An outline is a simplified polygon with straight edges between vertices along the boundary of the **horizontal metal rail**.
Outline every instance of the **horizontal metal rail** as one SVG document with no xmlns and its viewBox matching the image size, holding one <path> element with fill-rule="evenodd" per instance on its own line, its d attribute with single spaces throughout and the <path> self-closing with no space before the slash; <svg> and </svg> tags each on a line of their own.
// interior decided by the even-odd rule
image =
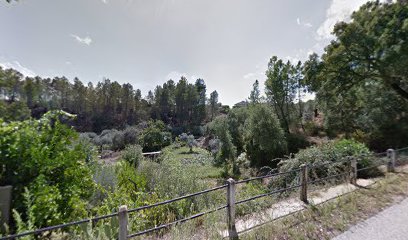
<svg viewBox="0 0 408 240">
<path fill-rule="evenodd" d="M 374 168 L 378 168 L 378 167 L 386 165 L 388 163 L 382 163 L 380 164 L 379 164 L 363 168 L 361 168 L 357 169 L 357 172 L 365 170 L 373 169 Z"/>
<path fill-rule="evenodd" d="M 337 175 L 332 175 L 322 178 L 317 179 L 312 181 L 309 181 L 308 184 L 312 184 L 328 180 L 334 178 L 341 176 L 349 175 L 349 174 L 347 171 L 346 173 L 336 174 Z"/>
<path fill-rule="evenodd" d="M 1 237 L 0 240 L 13 239 L 23 237 L 29 235 L 37 235 L 41 233 L 76 225 L 92 222 L 97 222 L 97 221 L 113 217 L 118 216 L 118 212 L 110 214 L 81 220 L 38 229 L 37 230 L 29 231 L 12 235 Z M 219 186 L 213 188 L 179 197 L 161 202 L 132 209 L 127 212 L 131 213 L 171 203 L 210 192 L 225 188 L 229 185 L 226 184 Z M 130 235 L 127 237 L 134 237 L 149 233 L 163 228 L 167 228 L 173 225 L 180 223 L 214 212 L 229 207 L 225 205 L 209 211 L 196 214 L 186 218 L 169 223 L 161 225 L 160 226 Z M 348 157 L 340 161 L 323 163 L 324 164 L 312 165 L 313 164 L 308 165 L 309 169 L 320 167 L 332 164 L 339 164 L 350 161 L 352 158 L 367 157 L 375 157 L 382 156 L 386 157 L 387 152 L 380 152 L 382 153 L 364 154 Z M 257 195 L 247 199 L 237 201 L 236 204 L 240 204 L 263 197 L 301 187 L 301 184 L 290 187 L 276 190 L 268 193 Z M 258 179 L 269 178 L 292 173 L 297 172 L 301 169 L 297 168 L 289 171 L 277 173 L 241 180 L 236 182 L 237 184 L 250 182 Z M 307 182 L 310 184 L 328 180 L 336 177 L 348 175 L 350 173 L 345 173 L 333 175 Z M 358 169 L 356 171 L 361 171 L 379 167 L 388 163 L 382 163 L 380 164 Z M 408 146 L 404 148 L 393 150 L 397 152 L 408 150 Z M 144 153 L 147 155 L 159 154 L 161 152 L 154 152 L 152 153 Z"/>
<path fill-rule="evenodd" d="M 297 168 L 290 171 L 283 172 L 271 174 L 250 178 L 238 181 L 236 181 L 236 184 L 246 183 L 252 181 L 260 179 L 276 177 L 277 176 L 288 174 L 295 172 L 299 172 L 300 168 Z"/>
<path fill-rule="evenodd" d="M 205 190 L 191 194 L 186 195 L 172 199 L 157 203 L 149 205 L 147 205 L 135 208 L 128 210 L 128 213 L 131 213 L 159 206 L 175 202 L 184 199 L 200 195 L 210 192 L 225 188 L 227 187 L 227 184 Z"/>
<path fill-rule="evenodd" d="M 205 215 L 208 214 L 224 209 L 228 207 L 227 205 L 223 205 L 223 206 L 204 212 L 199 213 L 183 219 L 178 220 L 165 224 L 152 228 L 139 232 L 132 234 L 128 235 L 127 238 L 131 238 L 146 234 L 165 228 L 168 228 L 174 225 L 188 221 Z"/>
<path fill-rule="evenodd" d="M 395 150 L 396 152 L 408 150 L 408 147 L 404 147 L 404 148 L 397 149 Z"/>
<path fill-rule="evenodd" d="M 36 230 L 24 232 L 22 233 L 11 235 L 5 237 L 1 237 L 0 240 L 12 239 L 17 238 L 23 237 L 29 235 L 36 235 L 45 232 L 63 228 L 75 225 L 83 224 L 84 223 L 95 222 L 100 220 L 109 218 L 117 216 L 119 214 L 116 212 L 111 214 L 92 218 L 86 219 L 81 220 L 53 226 L 41 228 Z"/>
<path fill-rule="evenodd" d="M 302 185 L 298 184 L 287 188 L 281 189 L 276 190 L 268 193 L 258 195 L 242 200 L 234 202 L 236 203 L 236 205 L 244 203 L 250 201 L 260 198 L 265 197 L 270 195 L 279 193 L 287 191 L 293 189 L 298 188 Z"/>
</svg>

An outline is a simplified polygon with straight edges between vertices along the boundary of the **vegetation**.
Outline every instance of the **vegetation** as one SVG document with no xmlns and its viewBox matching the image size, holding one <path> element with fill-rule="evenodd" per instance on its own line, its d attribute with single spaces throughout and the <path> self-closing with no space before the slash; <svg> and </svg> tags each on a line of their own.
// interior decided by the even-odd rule
<svg viewBox="0 0 408 240">
<path fill-rule="evenodd" d="M 273 221 L 242 235 L 241 239 L 329 239 L 336 236 L 355 224 L 372 216 L 379 212 L 383 209 L 404 199 L 407 195 L 408 179 L 404 172 L 399 174 L 391 175 L 373 185 L 368 188 L 361 188 L 354 192 L 340 197 L 337 199 L 329 201 L 317 206 L 312 206 L 308 209 L 275 221 Z"/>
<path fill-rule="evenodd" d="M 32 223 L 35 227 L 39 227 L 52 225 L 86 216 L 86 210 L 87 200 L 95 187 L 90 170 L 85 163 L 86 156 L 84 146 L 75 143 L 76 133 L 62 123 L 59 118 L 72 117 L 62 112 L 49 112 L 39 120 L 27 120 L 22 122 L 0 123 L 0 145 L 2 174 L 0 180 L 0 185 L 13 185 L 13 202 L 12 207 L 22 214 L 27 212 L 24 195 L 27 190 L 33 198 L 28 200 L 33 211 L 35 218 Z"/>
<path fill-rule="evenodd" d="M 46 78 L 25 76 L 13 69 L 0 69 L 0 185 L 12 185 L 14 217 L 9 229 L 14 232 L 62 223 L 84 217 L 111 213 L 124 203 L 130 208 L 151 204 L 223 184 L 226 177 L 240 179 L 272 172 L 282 172 L 296 169 L 303 164 L 316 165 L 310 171 L 311 181 L 344 171 L 348 167 L 343 160 L 352 157 L 357 158 L 359 168 L 373 167 L 380 159 L 372 157 L 372 151 L 408 146 L 408 93 L 407 67 L 408 46 L 406 42 L 408 27 L 408 6 L 405 2 L 383 3 L 368 2 L 352 15 L 352 22 L 338 23 L 334 29 L 335 39 L 326 47 L 323 55 L 312 54 L 305 63 L 285 61 L 274 56 L 270 59 L 265 76 L 265 93 L 261 93 L 258 79 L 254 83 L 248 101 L 231 108 L 220 103 L 217 91 L 211 92 L 208 99 L 205 81 L 201 78 L 190 84 L 183 76 L 177 83 L 170 79 L 143 97 L 141 91 L 132 86 L 105 79 L 95 85 L 90 82 L 86 85 L 76 78 L 71 81 L 64 77 Z M 214 192 L 135 213 L 130 220 L 130 230 L 134 232 L 186 217 L 225 204 L 225 194 Z M 249 183 L 240 187 L 239 200 L 296 183 L 296 173 L 284 177 L 273 178 L 270 183 Z M 86 227 L 86 231 L 78 227 L 64 230 L 64 234 L 77 238 L 91 238 L 95 236 L 112 239 L 117 237 L 117 222 L 103 222 Z M 239 206 L 237 213 L 242 215 L 271 203 L 273 199 L 262 204 L 257 202 Z M 359 177 L 377 177 L 378 171 L 367 170 L 359 172 Z M 158 158 L 146 159 L 141 152 L 161 151 Z M 302 96 L 307 91 L 316 94 L 316 99 L 304 102 Z"/>
</svg>

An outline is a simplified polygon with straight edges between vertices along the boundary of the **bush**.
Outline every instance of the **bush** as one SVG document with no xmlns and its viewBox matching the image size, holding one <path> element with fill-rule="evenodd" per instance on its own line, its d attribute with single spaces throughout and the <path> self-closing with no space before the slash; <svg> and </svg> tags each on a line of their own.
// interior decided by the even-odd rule
<svg viewBox="0 0 408 240">
<path fill-rule="evenodd" d="M 284 132 L 280 126 L 279 121 L 272 109 L 266 105 L 254 105 L 251 109 L 249 117 L 245 123 L 245 131 L 244 135 L 245 147 L 248 158 L 251 162 L 251 166 L 259 167 L 268 166 L 274 167 L 277 165 L 272 160 L 283 156 L 287 150 L 287 145 Z"/>
<path fill-rule="evenodd" d="M 116 150 L 115 151 L 124 149 L 125 147 L 125 134 L 121 131 L 115 131 L 115 132 L 112 139 L 112 150 Z"/>
<path fill-rule="evenodd" d="M 95 185 L 92 179 L 91 170 L 85 162 L 87 155 L 84 146 L 74 143 L 78 136 L 74 131 L 59 121 L 60 115 L 72 116 L 61 111 L 47 112 L 40 120 L 28 120 L 21 122 L 0 123 L 0 150 L 1 154 L 0 165 L 5 168 L 0 180 L 0 185 L 13 185 L 13 197 L 12 208 L 21 213 L 26 213 L 28 207 L 25 203 L 23 195 L 26 187 L 32 196 L 32 206 L 35 212 L 35 227 L 42 227 L 57 224 L 86 216 L 86 204 L 94 189 Z"/>
<path fill-rule="evenodd" d="M 143 158 L 143 154 L 141 146 L 137 145 L 128 145 L 122 154 L 122 158 L 136 168 L 137 168 L 139 164 Z"/>
<path fill-rule="evenodd" d="M 128 127 L 123 131 L 124 135 L 124 139 L 125 145 L 137 144 L 139 139 L 138 138 L 139 134 L 140 134 L 138 129 L 135 127 Z"/>
<path fill-rule="evenodd" d="M 305 149 L 305 148 L 310 146 L 310 143 L 307 141 L 305 136 L 300 134 L 290 133 L 288 134 L 286 134 L 286 135 L 288 150 L 289 153 L 296 153 L 301 149 Z"/>
<path fill-rule="evenodd" d="M 143 147 L 143 151 L 158 151 L 162 149 L 162 148 L 171 144 L 171 133 L 167 131 L 165 126 L 163 122 L 161 121 L 151 121 L 148 123 L 148 127 L 144 129 L 142 133 L 141 142 Z"/>
<path fill-rule="evenodd" d="M 331 175 L 342 173 L 347 170 L 347 164 L 343 161 L 348 157 L 356 157 L 358 161 L 358 168 L 363 168 L 375 165 L 371 156 L 370 158 L 370 151 L 365 145 L 352 140 L 347 140 L 346 139 L 327 143 L 320 146 L 315 146 L 299 151 L 295 156 L 281 162 L 279 171 L 282 172 L 290 171 L 299 167 L 303 164 L 315 165 L 320 167 L 314 167 L 310 170 L 309 177 L 311 181 Z M 371 176 L 379 173 L 375 169 L 370 171 L 359 172 L 359 176 Z M 295 173 L 287 178 L 287 182 L 295 181 Z"/>
<path fill-rule="evenodd" d="M 193 151 L 193 147 L 198 145 L 197 144 L 197 143 L 193 135 L 187 135 L 186 133 L 182 133 L 179 137 L 179 138 L 183 143 L 184 141 L 184 144 L 190 148 L 190 153 L 194 152 Z"/>
</svg>

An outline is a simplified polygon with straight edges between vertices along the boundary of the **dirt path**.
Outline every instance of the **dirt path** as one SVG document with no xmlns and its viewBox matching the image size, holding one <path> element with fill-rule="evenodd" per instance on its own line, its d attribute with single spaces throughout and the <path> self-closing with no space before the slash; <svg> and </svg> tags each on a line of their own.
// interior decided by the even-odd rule
<svg viewBox="0 0 408 240">
<path fill-rule="evenodd" d="M 269 208 L 260 212 L 255 213 L 245 217 L 236 221 L 236 227 L 238 232 L 247 231 L 265 222 L 270 221 L 304 209 L 308 206 L 301 201 L 297 198 L 292 198 L 274 204 Z M 348 183 L 344 183 L 330 188 L 326 190 L 322 191 L 315 191 L 310 193 L 309 198 L 309 203 L 313 205 L 319 204 L 342 195 L 353 191 L 357 189 L 358 187 Z M 376 179 L 357 179 L 357 186 L 365 187 L 374 183 Z M 228 231 L 226 230 L 219 233 L 224 237 L 228 237 Z"/>
<path fill-rule="evenodd" d="M 381 240 L 389 239 L 391 240 L 408 239 L 408 230 L 407 226 L 408 222 L 408 198 L 390 207 L 370 218 L 352 227 L 347 231 L 336 237 L 332 240 L 362 240 L 360 239 Z"/>
</svg>

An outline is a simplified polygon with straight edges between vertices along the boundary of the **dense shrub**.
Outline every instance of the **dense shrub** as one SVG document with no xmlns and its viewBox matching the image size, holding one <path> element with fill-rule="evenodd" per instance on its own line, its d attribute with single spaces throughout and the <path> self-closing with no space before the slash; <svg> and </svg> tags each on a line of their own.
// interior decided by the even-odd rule
<svg viewBox="0 0 408 240">
<path fill-rule="evenodd" d="M 371 166 L 374 164 L 374 160 L 370 153 L 369 149 L 364 144 L 351 140 L 345 139 L 327 143 L 320 146 L 314 146 L 300 151 L 292 157 L 281 162 L 279 171 L 284 172 L 299 168 L 302 164 L 306 164 L 318 166 L 310 169 L 309 177 L 311 181 L 331 175 L 346 172 L 348 165 L 343 161 L 350 157 L 355 157 L 358 161 L 358 168 L 363 168 Z M 369 176 L 378 174 L 378 171 L 374 170 L 359 172 L 359 176 Z M 296 174 L 291 175 L 293 176 L 289 176 L 288 182 L 294 181 Z"/>
<path fill-rule="evenodd" d="M 143 158 L 142 150 L 141 146 L 137 145 L 128 145 L 122 154 L 122 158 L 133 166 L 137 168 L 139 164 Z"/>
<path fill-rule="evenodd" d="M 218 165 L 223 165 L 225 168 L 226 175 L 229 175 L 229 167 L 232 167 L 232 171 L 235 175 L 239 170 L 236 164 L 235 160 L 237 152 L 235 147 L 232 142 L 232 137 L 229 131 L 228 126 L 228 120 L 226 116 L 219 116 L 212 121 L 209 125 L 210 132 L 219 140 L 215 157 L 215 163 Z"/>
<path fill-rule="evenodd" d="M 275 158 L 283 157 L 287 150 L 287 145 L 284 132 L 280 126 L 279 121 L 275 114 L 269 106 L 260 104 L 252 107 L 250 112 L 249 117 L 245 123 L 245 133 L 244 137 L 245 141 L 245 147 L 248 158 L 251 162 L 251 166 L 261 167 L 264 166 L 276 166 L 275 162 L 271 161 Z"/>
<path fill-rule="evenodd" d="M 125 142 L 125 134 L 121 131 L 115 131 L 114 135 L 113 133 L 112 144 L 112 150 L 119 150 L 124 149 L 126 145 Z"/>
<path fill-rule="evenodd" d="M 125 145 L 137 144 L 139 139 L 138 138 L 140 134 L 140 130 L 138 128 L 134 127 L 128 127 L 123 131 L 124 135 L 124 141 Z"/>
<path fill-rule="evenodd" d="M 162 121 L 150 121 L 147 128 L 145 128 L 142 132 L 141 139 L 141 143 L 143 147 L 143 151 L 158 151 L 162 149 L 162 148 L 171 144 L 171 133 L 167 131 L 166 127 Z"/>
<path fill-rule="evenodd" d="M 41 120 L 28 120 L 21 122 L 0 123 L 0 149 L 1 155 L 0 164 L 5 170 L 1 176 L 0 185 L 13 185 L 13 197 L 12 208 L 23 214 L 27 212 L 27 207 L 24 201 L 23 193 L 26 187 L 32 195 L 32 204 L 35 217 L 34 225 L 38 227 L 60 223 L 85 216 L 87 200 L 92 193 L 94 188 L 91 172 L 85 161 L 87 156 L 83 146 L 74 142 L 78 135 L 68 127 L 60 123 L 59 118 L 62 115 L 70 116 L 61 111 L 47 113 Z"/>
<path fill-rule="evenodd" d="M 287 134 L 286 135 L 288 150 L 289 153 L 296 153 L 301 149 L 305 149 L 305 148 L 310 146 L 310 144 L 307 140 L 305 136 L 301 134 L 291 133 Z"/>
<path fill-rule="evenodd" d="M 25 102 L 17 101 L 9 103 L 5 101 L 1 100 L 0 101 L 0 118 L 1 118 L 5 121 L 21 121 L 29 118 L 30 116 L 30 110 L 27 106 Z"/>
</svg>

